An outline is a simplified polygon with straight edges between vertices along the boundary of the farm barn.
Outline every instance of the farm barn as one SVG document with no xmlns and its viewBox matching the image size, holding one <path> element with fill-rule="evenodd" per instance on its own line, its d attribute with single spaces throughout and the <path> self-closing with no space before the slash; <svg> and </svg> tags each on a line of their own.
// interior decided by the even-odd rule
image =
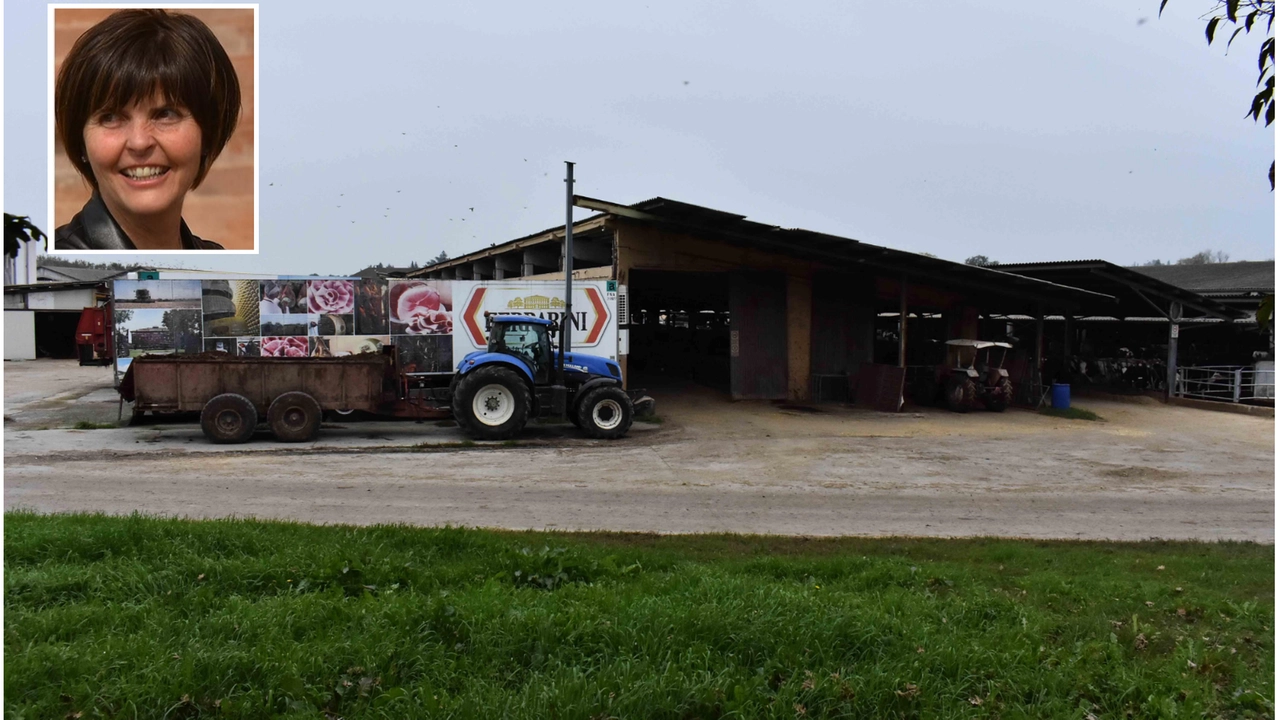
<svg viewBox="0 0 1280 720">
<path fill-rule="evenodd" d="M 832 235 L 753 222 L 744 216 L 658 197 L 631 206 L 577 196 L 575 204 L 596 214 L 574 223 L 574 279 L 612 279 L 618 286 L 623 371 L 628 384 L 657 388 L 696 383 L 720 390 L 735 399 L 834 401 L 849 399 L 850 379 L 872 369 L 898 369 L 866 375 L 877 387 L 905 383 L 908 397 L 916 377 L 944 360 L 946 339 L 979 337 L 1011 341 L 1010 373 L 1015 383 L 1030 389 L 1044 342 L 1042 317 L 1072 315 L 1117 303 L 1113 295 L 995 269 L 970 266 Z M 421 269 L 410 277 L 480 280 L 563 279 L 563 228 L 552 228 Z M 1032 318 L 1027 327 L 1015 328 L 1009 317 Z"/>
</svg>

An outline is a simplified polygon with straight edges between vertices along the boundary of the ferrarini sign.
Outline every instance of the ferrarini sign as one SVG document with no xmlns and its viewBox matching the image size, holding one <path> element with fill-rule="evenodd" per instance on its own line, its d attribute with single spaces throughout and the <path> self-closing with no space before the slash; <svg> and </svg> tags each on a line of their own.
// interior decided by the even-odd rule
<svg viewBox="0 0 1280 720">
<path fill-rule="evenodd" d="M 550 320 L 558 325 L 565 312 L 564 283 L 560 281 L 453 281 L 454 334 L 454 358 L 459 359 L 468 353 L 487 347 L 484 313 L 526 315 Z M 615 293 L 607 291 L 607 281 L 575 281 L 573 285 L 572 349 L 616 360 L 618 335 Z"/>
</svg>

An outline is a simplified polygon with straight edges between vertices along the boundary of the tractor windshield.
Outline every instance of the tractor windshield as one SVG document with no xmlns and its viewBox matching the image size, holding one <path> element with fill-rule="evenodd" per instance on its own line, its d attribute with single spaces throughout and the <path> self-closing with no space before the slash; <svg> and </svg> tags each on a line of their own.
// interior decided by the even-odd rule
<svg viewBox="0 0 1280 720">
<path fill-rule="evenodd" d="M 548 365 L 550 361 L 550 346 L 545 326 L 534 323 L 504 323 L 494 326 L 490 338 L 489 351 L 514 355 L 523 359 L 537 372 Z"/>
</svg>

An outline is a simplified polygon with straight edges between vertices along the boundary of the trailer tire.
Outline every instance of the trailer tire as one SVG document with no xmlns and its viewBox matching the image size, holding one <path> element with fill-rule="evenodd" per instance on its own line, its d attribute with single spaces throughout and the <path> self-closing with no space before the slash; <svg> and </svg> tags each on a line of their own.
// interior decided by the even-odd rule
<svg viewBox="0 0 1280 720">
<path fill-rule="evenodd" d="M 529 387 L 525 380 L 513 370 L 499 365 L 479 368 L 462 377 L 454 391 L 452 407 L 454 418 L 465 433 L 479 440 L 504 440 L 513 438 L 525 427 L 532 402 Z"/>
<path fill-rule="evenodd" d="M 270 405 L 267 416 L 268 424 L 276 438 L 283 442 L 306 442 L 314 439 L 319 431 L 322 419 L 322 409 L 318 402 L 309 394 L 299 391 L 292 391 L 281 394 Z"/>
<path fill-rule="evenodd" d="M 589 391 L 578 406 L 578 418 L 581 430 L 589 437 L 600 439 L 615 439 L 624 436 L 632 425 L 634 414 L 634 409 L 631 399 L 623 389 L 617 386 L 605 386 Z"/>
<path fill-rule="evenodd" d="M 1014 390 L 1011 382 L 1007 379 L 1003 379 L 994 391 L 989 393 L 987 397 L 986 409 L 993 412 L 1003 412 L 1012 402 Z"/>
<path fill-rule="evenodd" d="M 256 427 L 258 420 L 257 410 L 249 399 L 241 395 L 233 393 L 226 393 L 214 397 L 206 403 L 201 413 L 201 430 L 211 442 L 219 444 L 232 444 L 248 442 Z"/>
</svg>

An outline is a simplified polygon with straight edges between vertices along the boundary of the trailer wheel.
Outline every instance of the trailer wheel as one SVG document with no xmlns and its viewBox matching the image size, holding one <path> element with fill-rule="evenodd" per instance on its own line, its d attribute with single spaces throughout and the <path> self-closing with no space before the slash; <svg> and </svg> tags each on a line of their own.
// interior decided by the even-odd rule
<svg viewBox="0 0 1280 720">
<path fill-rule="evenodd" d="M 314 439 L 321 425 L 322 411 L 318 402 L 306 392 L 293 391 L 284 393 L 276 398 L 271 404 L 268 410 L 268 423 L 275 437 L 282 442 L 306 442 Z"/>
<path fill-rule="evenodd" d="M 221 444 L 247 443 L 253 433 L 258 421 L 257 411 L 249 399 L 241 395 L 233 393 L 227 393 L 216 396 L 208 401 L 201 412 L 201 429 L 211 442 Z"/>
<path fill-rule="evenodd" d="M 454 393 L 452 406 L 454 418 L 466 433 L 478 439 L 487 440 L 503 440 L 512 438 L 524 428 L 532 402 L 528 386 L 522 377 L 512 370 L 501 366 L 491 366 L 477 369 L 461 378 Z"/>
<path fill-rule="evenodd" d="M 988 394 L 986 404 L 986 409 L 993 412 L 1002 412 L 1008 407 L 1012 400 L 1013 396 L 1013 387 L 1011 381 L 1004 379 L 994 390 Z"/>
<path fill-rule="evenodd" d="M 589 437 L 603 439 L 614 439 L 624 436 L 632 425 L 634 410 L 631 399 L 624 390 L 616 386 L 605 386 L 590 391 L 579 405 L 578 419 L 582 430 Z"/>
</svg>

